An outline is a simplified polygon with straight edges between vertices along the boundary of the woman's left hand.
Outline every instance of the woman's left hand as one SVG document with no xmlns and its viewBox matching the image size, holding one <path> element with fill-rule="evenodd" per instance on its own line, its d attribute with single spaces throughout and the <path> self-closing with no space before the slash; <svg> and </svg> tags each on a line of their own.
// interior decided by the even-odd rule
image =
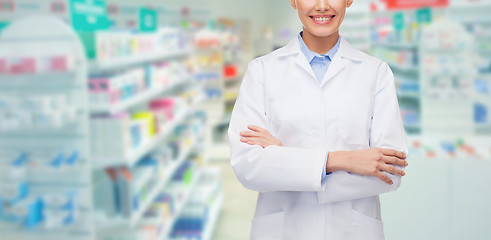
<svg viewBox="0 0 491 240">
<path fill-rule="evenodd" d="M 252 131 L 246 131 L 240 132 L 241 137 L 240 141 L 251 145 L 258 145 L 264 148 L 265 148 L 272 145 L 281 146 L 282 146 L 281 142 L 276 139 L 270 134 L 268 130 L 252 125 L 248 125 L 248 129 Z"/>
</svg>

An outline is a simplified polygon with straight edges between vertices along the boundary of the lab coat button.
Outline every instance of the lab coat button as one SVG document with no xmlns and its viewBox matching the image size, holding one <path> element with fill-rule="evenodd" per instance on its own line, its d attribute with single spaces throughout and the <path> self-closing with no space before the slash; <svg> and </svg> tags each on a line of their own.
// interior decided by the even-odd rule
<svg viewBox="0 0 491 240">
<path fill-rule="evenodd" d="M 316 139 L 318 139 L 320 137 L 320 133 L 316 131 L 315 130 L 312 134 L 312 137 Z"/>
</svg>

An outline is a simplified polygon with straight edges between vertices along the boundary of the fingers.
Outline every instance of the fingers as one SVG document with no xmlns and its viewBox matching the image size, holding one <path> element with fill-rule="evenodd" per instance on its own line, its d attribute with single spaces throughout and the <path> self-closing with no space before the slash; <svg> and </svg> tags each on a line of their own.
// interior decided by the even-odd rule
<svg viewBox="0 0 491 240">
<path fill-rule="evenodd" d="M 243 131 L 239 133 L 241 134 L 240 135 L 243 137 L 258 137 L 263 135 L 263 133 L 261 133 L 250 131 Z"/>
<path fill-rule="evenodd" d="M 252 131 L 241 131 L 240 133 L 240 137 L 241 135 L 240 141 L 246 143 L 250 145 L 258 145 L 264 148 L 265 148 L 272 145 L 281 146 L 282 146 L 282 143 L 275 138 L 270 134 L 268 130 L 262 128 L 254 125 L 248 125 L 248 129 Z"/>
<path fill-rule="evenodd" d="M 384 174 L 382 172 L 378 172 L 376 176 L 376 177 L 380 179 L 386 183 L 390 185 L 394 184 L 393 183 L 393 181 Z"/>
<path fill-rule="evenodd" d="M 406 155 L 402 152 L 396 150 L 390 149 L 381 149 L 382 154 L 383 154 L 387 156 L 392 156 L 396 157 L 400 159 L 406 159 Z"/>
<path fill-rule="evenodd" d="M 249 129 L 256 132 L 267 132 L 267 130 L 263 128 L 253 125 L 249 125 L 247 126 L 248 128 Z"/>
<path fill-rule="evenodd" d="M 252 137 L 243 137 L 239 139 L 241 140 L 240 141 L 244 143 L 246 143 L 250 145 L 259 145 L 263 147 L 263 148 L 266 147 L 262 145 L 264 145 L 264 141 L 261 140 L 263 140 L 262 138 Z"/>
<path fill-rule="evenodd" d="M 403 160 L 400 159 L 396 157 L 386 156 L 384 157 L 385 163 L 399 166 L 404 167 L 406 167 L 408 165 L 407 161 Z"/>
<path fill-rule="evenodd" d="M 246 143 L 250 145 L 258 145 L 262 147 L 263 148 L 274 145 L 278 146 L 282 146 L 281 142 L 273 142 L 267 139 L 260 137 L 250 137 L 244 138 L 246 137 L 242 137 L 240 140 L 241 142 Z"/>
<path fill-rule="evenodd" d="M 391 165 L 383 164 L 380 168 L 380 170 L 393 174 L 395 174 L 401 176 L 401 177 L 405 175 L 405 172 L 402 170 L 395 167 Z"/>
</svg>

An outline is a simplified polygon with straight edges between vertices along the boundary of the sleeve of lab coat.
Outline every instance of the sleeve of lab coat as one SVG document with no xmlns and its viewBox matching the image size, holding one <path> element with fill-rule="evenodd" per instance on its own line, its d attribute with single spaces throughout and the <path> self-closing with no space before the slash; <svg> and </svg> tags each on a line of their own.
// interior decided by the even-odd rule
<svg viewBox="0 0 491 240">
<path fill-rule="evenodd" d="M 240 142 L 240 131 L 247 131 L 247 125 L 254 125 L 271 130 L 267 120 L 265 108 L 265 86 L 262 71 L 262 63 L 256 59 L 250 63 L 243 79 L 237 100 L 232 113 L 230 125 L 228 131 L 229 139 L 231 150 L 231 164 L 239 181 L 247 188 L 258 192 L 281 191 L 321 191 L 324 187 L 321 182 L 322 168 L 326 159 L 327 150 L 304 149 L 288 147 L 272 146 L 264 148 L 257 145 L 252 146 L 246 143 Z"/>
<path fill-rule="evenodd" d="M 378 70 L 377 83 L 374 101 L 372 109 L 372 119 L 370 137 L 370 148 L 385 148 L 394 149 L 405 153 L 407 157 L 408 152 L 404 128 L 398 104 L 393 75 L 389 67 L 386 63 L 381 63 Z M 396 190 L 401 185 L 401 178 L 402 177 L 384 172 L 393 182 L 392 186 L 375 177 L 369 176 L 363 176 L 343 171 L 333 173 L 327 177 L 325 190 L 318 193 L 318 199 L 319 203 L 325 203 L 350 200 L 368 197 Z M 401 169 L 405 168 L 396 166 Z"/>
</svg>

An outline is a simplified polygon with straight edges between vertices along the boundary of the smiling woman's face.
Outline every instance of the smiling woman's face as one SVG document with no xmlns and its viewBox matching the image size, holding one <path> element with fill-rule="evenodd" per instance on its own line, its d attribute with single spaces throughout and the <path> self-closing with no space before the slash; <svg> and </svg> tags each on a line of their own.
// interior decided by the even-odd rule
<svg viewBox="0 0 491 240">
<path fill-rule="evenodd" d="M 352 4 L 353 0 L 290 0 L 292 7 L 297 10 L 300 19 L 306 31 L 317 37 L 328 37 L 337 32 L 345 16 L 346 8 Z"/>
</svg>

